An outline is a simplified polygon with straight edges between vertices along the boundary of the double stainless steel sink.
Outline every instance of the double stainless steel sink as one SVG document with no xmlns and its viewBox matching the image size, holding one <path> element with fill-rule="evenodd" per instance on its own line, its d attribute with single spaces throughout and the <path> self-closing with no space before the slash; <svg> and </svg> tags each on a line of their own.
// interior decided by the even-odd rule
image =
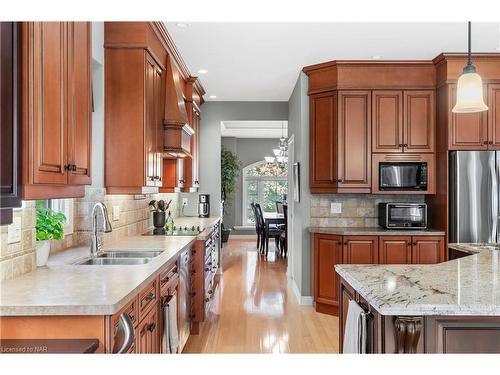
<svg viewBox="0 0 500 375">
<path fill-rule="evenodd" d="M 162 251 L 144 250 L 124 250 L 118 251 L 110 251 L 99 253 L 96 258 L 90 257 L 77 261 L 74 265 L 140 265 L 149 263 L 154 258 L 162 253 Z"/>
</svg>

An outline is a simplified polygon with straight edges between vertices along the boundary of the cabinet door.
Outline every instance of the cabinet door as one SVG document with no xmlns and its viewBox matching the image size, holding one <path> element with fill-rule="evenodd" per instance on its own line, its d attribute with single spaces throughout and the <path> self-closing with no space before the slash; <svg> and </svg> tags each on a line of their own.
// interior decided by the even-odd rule
<svg viewBox="0 0 500 375">
<path fill-rule="evenodd" d="M 344 236 L 343 257 L 343 262 L 349 264 L 378 264 L 378 236 Z"/>
<path fill-rule="evenodd" d="M 154 115 L 154 139 L 153 141 L 155 145 L 154 160 L 154 172 L 155 186 L 161 187 L 162 183 L 162 172 L 163 168 L 162 163 L 162 152 L 161 152 L 163 145 L 162 128 L 164 108 L 164 99 L 163 74 L 162 69 L 155 65 L 153 80 Z"/>
<path fill-rule="evenodd" d="M 372 148 L 373 152 L 390 153 L 398 153 L 402 151 L 403 139 L 403 106 L 402 91 L 376 90 L 372 92 Z"/>
<path fill-rule="evenodd" d="M 488 147 L 488 134 L 487 113 L 488 111 L 476 113 L 452 113 L 451 111 L 456 101 L 456 84 L 449 84 L 449 111 L 450 115 L 449 132 L 449 150 L 486 150 Z"/>
<path fill-rule="evenodd" d="M 310 99 L 310 117 L 310 184 L 312 190 L 321 191 L 321 190 L 334 192 L 336 188 L 337 164 L 337 92 L 322 94 L 312 95 Z"/>
<path fill-rule="evenodd" d="M 338 96 L 339 105 L 338 110 L 338 187 L 345 192 L 370 192 L 371 184 L 371 91 L 339 91 Z"/>
<path fill-rule="evenodd" d="M 61 22 L 34 22 L 27 25 L 24 50 L 28 57 L 28 68 L 29 73 L 27 88 L 29 92 L 27 106 L 25 116 L 29 116 L 29 123 L 32 146 L 32 177 L 34 183 L 51 184 L 67 184 L 67 87 L 66 83 L 67 71 L 67 23 Z"/>
<path fill-rule="evenodd" d="M 445 261 L 444 237 L 418 236 L 414 236 L 412 242 L 412 264 L 431 264 L 440 263 Z"/>
<path fill-rule="evenodd" d="M 489 106 L 488 115 L 488 127 L 489 149 L 494 150 L 500 150 L 500 84 L 490 84 L 488 87 L 488 108 Z"/>
<path fill-rule="evenodd" d="M 69 171 L 68 176 L 68 183 L 73 185 L 86 184 L 91 184 L 91 134 L 92 90 L 91 86 L 92 78 L 91 22 L 69 22 L 68 27 L 68 141 L 68 163 L 76 165 L 76 170 Z"/>
<path fill-rule="evenodd" d="M 411 264 L 411 250 L 412 238 L 409 236 L 380 236 L 379 239 L 379 264 Z"/>
<path fill-rule="evenodd" d="M 339 298 L 339 277 L 334 268 L 335 265 L 342 263 L 342 236 L 315 234 L 313 238 L 314 244 L 314 298 L 315 302 L 334 306 L 338 306 Z"/>
<path fill-rule="evenodd" d="M 193 109 L 193 128 L 195 131 L 194 137 L 192 137 L 193 141 L 193 145 L 192 147 L 193 153 L 193 186 L 199 186 L 199 154 L 200 132 L 200 113 L 197 109 Z"/>
<path fill-rule="evenodd" d="M 156 163 L 157 159 L 156 120 L 156 113 L 155 86 L 156 64 L 150 55 L 146 52 L 145 73 L 145 152 L 145 169 L 146 173 L 145 180 L 145 186 L 156 186 Z"/>
<path fill-rule="evenodd" d="M 433 153 L 435 149 L 435 94 L 434 90 L 423 90 L 419 91 L 404 91 L 403 95 L 404 99 L 404 105 L 403 109 L 404 117 L 403 121 L 404 145 L 404 151 L 408 152 L 423 153 Z"/>
<path fill-rule="evenodd" d="M 144 354 L 159 353 L 159 333 L 158 325 L 159 327 L 158 310 L 159 312 L 158 306 L 154 306 L 150 311 L 146 317 L 140 322 L 137 329 L 138 339 L 139 353 Z"/>
</svg>

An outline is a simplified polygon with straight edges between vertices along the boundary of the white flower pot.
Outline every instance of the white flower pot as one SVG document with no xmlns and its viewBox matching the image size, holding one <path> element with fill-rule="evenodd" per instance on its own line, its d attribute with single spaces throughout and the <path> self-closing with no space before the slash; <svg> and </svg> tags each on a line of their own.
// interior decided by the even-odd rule
<svg viewBox="0 0 500 375">
<path fill-rule="evenodd" d="M 42 241 L 36 241 L 36 263 L 37 267 L 45 266 L 47 262 L 49 256 L 50 250 L 50 245 L 51 241 L 49 240 L 44 240 Z"/>
</svg>

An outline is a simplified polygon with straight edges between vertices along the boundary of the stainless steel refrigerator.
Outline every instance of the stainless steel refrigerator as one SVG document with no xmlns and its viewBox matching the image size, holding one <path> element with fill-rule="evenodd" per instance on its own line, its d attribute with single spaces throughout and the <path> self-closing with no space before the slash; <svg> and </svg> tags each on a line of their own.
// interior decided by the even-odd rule
<svg viewBox="0 0 500 375">
<path fill-rule="evenodd" d="M 449 238 L 450 242 L 471 243 L 500 243 L 499 219 L 500 209 L 500 151 L 455 151 L 450 154 L 450 234 Z"/>
</svg>

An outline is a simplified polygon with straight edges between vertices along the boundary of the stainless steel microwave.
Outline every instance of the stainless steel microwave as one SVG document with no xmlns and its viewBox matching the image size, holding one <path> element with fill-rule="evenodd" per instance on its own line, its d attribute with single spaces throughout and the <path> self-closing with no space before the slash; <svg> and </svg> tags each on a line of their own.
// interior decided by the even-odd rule
<svg viewBox="0 0 500 375">
<path fill-rule="evenodd" d="M 385 228 L 392 229 L 404 229 L 408 228 L 417 229 L 423 229 L 427 228 L 427 205 L 424 203 L 380 203 L 378 207 L 379 209 L 379 225 Z"/>
<path fill-rule="evenodd" d="M 382 191 L 412 191 L 416 190 L 425 192 L 428 188 L 428 169 L 427 162 L 379 162 L 379 189 Z"/>
</svg>

